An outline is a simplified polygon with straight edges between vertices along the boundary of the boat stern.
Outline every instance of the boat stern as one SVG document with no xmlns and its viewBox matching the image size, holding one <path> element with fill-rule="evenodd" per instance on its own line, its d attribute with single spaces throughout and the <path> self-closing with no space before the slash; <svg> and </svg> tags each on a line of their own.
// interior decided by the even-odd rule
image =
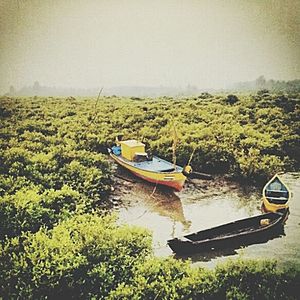
<svg viewBox="0 0 300 300">
<path fill-rule="evenodd" d="M 272 203 L 265 197 L 263 197 L 263 210 L 267 212 L 276 212 L 281 210 L 285 210 L 289 208 L 289 206 L 288 202 L 287 202 L 283 204 L 278 204 Z"/>
</svg>

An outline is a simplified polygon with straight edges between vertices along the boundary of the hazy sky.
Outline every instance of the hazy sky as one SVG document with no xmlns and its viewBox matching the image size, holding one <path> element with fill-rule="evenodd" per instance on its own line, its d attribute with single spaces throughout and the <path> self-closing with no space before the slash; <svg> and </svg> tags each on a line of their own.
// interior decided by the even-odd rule
<svg viewBox="0 0 300 300">
<path fill-rule="evenodd" d="M 286 80 L 300 78 L 300 1 L 292 0 L 164 0 L 157 1 L 153 0 L 117 0 L 0 0 L 0 44 L 1 48 L 0 65 L 0 93 L 6 92 L 11 84 L 18 89 L 25 85 L 32 85 L 37 79 L 41 85 L 84 88 L 104 86 L 129 85 L 149 86 L 158 85 L 177 86 L 196 85 L 200 88 L 216 87 L 221 88 L 232 82 L 252 80 L 263 74 L 267 78 Z"/>
</svg>

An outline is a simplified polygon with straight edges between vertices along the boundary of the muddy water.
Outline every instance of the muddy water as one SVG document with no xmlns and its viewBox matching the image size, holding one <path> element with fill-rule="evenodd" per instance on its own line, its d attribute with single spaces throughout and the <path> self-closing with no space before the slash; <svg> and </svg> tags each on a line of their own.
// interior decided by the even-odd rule
<svg viewBox="0 0 300 300">
<path fill-rule="evenodd" d="M 243 186 L 221 179 L 209 181 L 205 180 L 194 180 L 186 184 L 184 190 L 178 193 L 146 183 L 123 170 L 118 167 L 116 174 L 115 190 L 113 197 L 119 216 L 119 222 L 145 227 L 153 232 L 153 246 L 156 256 L 168 256 L 173 254 L 166 243 L 168 239 L 183 235 L 261 213 L 261 191 L 255 187 Z M 259 258 L 278 259 L 280 265 L 295 265 L 300 268 L 300 173 L 282 175 L 282 177 L 288 185 L 293 194 L 290 204 L 290 214 L 284 229 L 284 235 L 273 239 L 265 243 L 252 245 L 236 249 L 225 249 L 221 251 L 198 254 L 189 257 L 194 264 L 213 268 L 217 263 L 227 259 L 239 257 L 248 258 Z"/>
</svg>

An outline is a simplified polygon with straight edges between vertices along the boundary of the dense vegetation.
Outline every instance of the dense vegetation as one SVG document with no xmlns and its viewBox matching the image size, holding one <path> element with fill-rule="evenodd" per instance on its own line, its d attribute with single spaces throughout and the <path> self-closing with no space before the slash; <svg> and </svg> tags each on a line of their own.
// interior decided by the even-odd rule
<svg viewBox="0 0 300 300">
<path fill-rule="evenodd" d="M 137 138 L 143 140 L 156 154 L 172 159 L 173 127 L 175 123 L 179 142 L 177 149 L 178 163 L 186 164 L 191 154 L 195 150 L 192 162 L 194 169 L 219 173 L 229 173 L 235 176 L 255 179 L 268 177 L 276 171 L 299 168 L 299 131 L 300 101 L 298 96 L 271 95 L 262 90 L 256 96 L 238 96 L 233 95 L 213 97 L 207 93 L 201 94 L 198 98 L 173 100 L 168 98 L 157 100 L 133 98 L 135 100 L 105 97 L 95 103 L 96 99 L 75 99 L 71 97 L 67 99 L 1 99 L 1 117 L 3 121 L 1 125 L 2 148 L 7 149 L 4 153 L 4 168 L 0 173 L 7 174 L 8 168 L 14 167 L 10 172 L 27 179 L 32 183 L 42 185 L 47 188 L 57 188 L 60 183 L 72 180 L 75 167 L 82 177 L 90 177 L 95 187 L 94 194 L 99 188 L 96 178 L 105 176 L 106 170 L 103 164 L 103 157 L 99 153 L 107 153 L 107 147 L 113 143 L 117 135 L 121 133 L 127 138 Z M 97 166 L 102 165 L 102 174 L 97 174 L 100 168 L 92 169 L 97 160 Z M 86 191 L 83 180 L 77 183 L 82 191 Z M 27 168 L 20 171 L 25 163 Z"/>
<path fill-rule="evenodd" d="M 120 133 L 126 138 L 136 138 L 144 141 L 153 152 L 168 159 L 172 159 L 172 146 L 175 126 L 178 142 L 176 154 L 178 163 L 185 165 L 193 152 L 192 165 L 194 169 L 254 180 L 264 179 L 277 171 L 299 169 L 299 133 L 300 103 L 297 96 L 271 95 L 264 91 L 252 96 L 212 96 L 206 93 L 192 99 L 121 99 L 114 97 L 96 99 L 12 98 L 1 98 L 0 106 L 0 298 L 61 298 L 162 299 L 215 298 L 242 299 L 258 299 L 297 298 L 299 273 L 279 271 L 273 262 L 237 262 L 219 267 L 212 271 L 201 269 L 193 269 L 186 263 L 172 259 L 160 259 L 153 257 L 151 246 L 151 234 L 142 229 L 116 225 L 114 217 L 107 214 L 106 200 L 112 186 L 110 162 L 107 157 L 106 150 Z"/>
<path fill-rule="evenodd" d="M 150 234 L 141 229 L 124 226 L 118 228 L 110 217 L 99 217 L 89 214 L 84 214 L 64 221 L 51 230 L 42 229 L 36 233 L 24 233 L 18 237 L 6 241 L 0 249 L 0 295 L 5 299 L 17 298 L 22 299 L 43 299 L 47 297 L 53 299 L 91 299 L 225 299 L 298 299 L 300 273 L 279 271 L 274 262 L 265 262 L 245 261 L 229 262 L 225 265 L 217 267 L 214 271 L 198 268 L 191 268 L 188 262 L 179 261 L 172 258 L 166 259 L 159 259 L 151 256 L 151 241 Z"/>
</svg>

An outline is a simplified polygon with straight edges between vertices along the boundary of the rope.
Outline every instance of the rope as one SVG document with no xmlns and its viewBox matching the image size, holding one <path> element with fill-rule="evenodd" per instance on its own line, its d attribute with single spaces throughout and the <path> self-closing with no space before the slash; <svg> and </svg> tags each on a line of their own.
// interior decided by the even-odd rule
<svg viewBox="0 0 300 300">
<path fill-rule="evenodd" d="M 156 183 L 152 192 L 150 195 L 151 198 L 155 198 L 154 195 L 155 192 L 157 187 L 158 182 L 156 180 Z"/>
<path fill-rule="evenodd" d="M 146 209 L 141 215 L 137 217 L 130 220 L 131 221 L 140 219 L 141 217 L 145 215 L 148 211 L 148 209 Z"/>
<path fill-rule="evenodd" d="M 146 209 L 141 215 L 135 218 L 130 219 L 129 221 L 132 221 L 137 220 L 144 216 L 144 215 L 150 211 L 149 209 Z M 150 193 L 149 198 L 152 198 L 157 199 L 154 197 L 155 191 L 156 193 L 157 185 L 158 184 L 156 181 L 156 183 L 151 194 Z"/>
</svg>

